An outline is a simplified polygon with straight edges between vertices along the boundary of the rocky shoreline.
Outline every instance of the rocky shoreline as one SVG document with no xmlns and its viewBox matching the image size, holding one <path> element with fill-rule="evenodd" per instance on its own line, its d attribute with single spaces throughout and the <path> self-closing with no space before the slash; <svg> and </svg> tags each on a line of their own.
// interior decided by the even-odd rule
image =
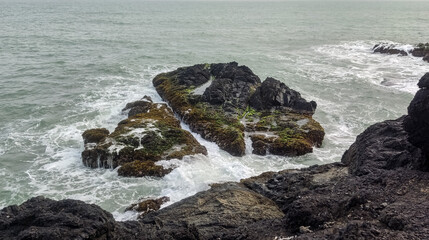
<svg viewBox="0 0 429 240">
<path fill-rule="evenodd" d="M 201 192 L 159 210 L 155 211 L 165 199 L 153 200 L 142 205 L 146 210 L 153 207 L 137 221 L 116 222 L 111 214 L 94 205 L 75 200 L 66 200 L 56 201 L 41 197 L 32 198 L 20 205 L 9 206 L 0 211 L 0 239 L 425 239 L 429 237 L 429 160 L 429 120 L 429 72 L 419 82 L 420 89 L 408 107 L 408 114 L 397 119 L 374 124 L 358 136 L 356 140 L 344 154 L 341 162 L 295 170 L 286 170 L 278 172 L 269 172 L 237 182 L 213 184 L 209 190 Z M 99 133 L 88 141 L 99 141 L 109 134 L 99 129 Z M 196 65 L 198 69 L 204 69 L 205 65 Z M 180 113 L 177 107 L 173 107 L 173 111 Z M 308 112 L 302 115 L 308 119 Z M 288 105 L 289 113 L 293 112 Z"/>
</svg>

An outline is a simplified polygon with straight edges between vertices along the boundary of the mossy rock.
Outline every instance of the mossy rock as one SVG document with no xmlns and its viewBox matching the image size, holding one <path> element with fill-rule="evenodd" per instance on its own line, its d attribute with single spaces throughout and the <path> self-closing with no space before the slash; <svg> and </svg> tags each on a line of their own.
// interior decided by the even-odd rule
<svg viewBox="0 0 429 240">
<path fill-rule="evenodd" d="M 84 132 L 82 135 L 85 144 L 88 143 L 98 143 L 102 141 L 109 135 L 109 131 L 105 128 L 98 128 L 94 129 L 90 129 L 85 131 Z"/>
<path fill-rule="evenodd" d="M 138 177 L 149 176 L 162 177 L 171 172 L 173 170 L 171 169 L 166 169 L 161 166 L 155 164 L 155 162 L 148 160 L 147 161 L 135 160 L 135 161 L 128 163 L 123 164 L 118 170 L 118 175 L 122 176 L 131 177 Z"/>
<path fill-rule="evenodd" d="M 300 94 L 279 81 L 269 77 L 262 83 L 256 75 L 248 68 L 234 62 L 225 64 L 200 64 L 188 67 L 183 67 L 171 72 L 158 74 L 153 80 L 153 84 L 162 98 L 169 103 L 173 110 L 189 125 L 191 130 L 198 133 L 207 140 L 215 142 L 222 149 L 235 156 L 241 156 L 245 154 L 245 135 L 249 135 L 253 142 L 254 153 L 264 155 L 268 153 L 279 155 L 291 156 L 302 155 L 312 151 L 313 146 L 321 147 L 324 135 L 324 129 L 312 117 L 317 104 L 313 101 L 309 102 L 302 98 Z M 263 136 L 259 132 L 266 132 L 269 137 L 261 138 L 253 138 L 253 134 Z M 294 136 L 288 136 L 282 133 L 289 130 L 294 131 Z"/>
<path fill-rule="evenodd" d="M 125 110 L 135 107 L 141 108 L 144 103 L 146 109 L 140 113 L 133 114 L 128 118 L 120 122 L 114 131 L 110 134 L 104 135 L 103 141 L 97 141 L 97 143 L 89 143 L 85 144 L 85 149 L 82 155 L 82 160 L 84 165 L 95 168 L 96 167 L 115 168 L 119 166 L 118 174 L 122 176 L 154 176 L 159 177 L 163 176 L 171 171 L 155 164 L 156 160 L 181 159 L 185 156 L 199 154 L 207 154 L 206 148 L 198 143 L 198 142 L 191 134 L 180 127 L 180 121 L 176 119 L 170 108 L 165 104 L 153 103 L 146 98 L 144 102 L 140 102 L 128 104 Z M 85 136 L 95 132 L 106 132 L 99 130 L 96 131 L 90 130 L 85 132 Z"/>
</svg>

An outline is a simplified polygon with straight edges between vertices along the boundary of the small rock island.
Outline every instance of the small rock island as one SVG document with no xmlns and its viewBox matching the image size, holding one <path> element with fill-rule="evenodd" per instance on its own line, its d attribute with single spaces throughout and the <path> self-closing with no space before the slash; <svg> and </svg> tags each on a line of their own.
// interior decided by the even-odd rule
<svg viewBox="0 0 429 240">
<path fill-rule="evenodd" d="M 119 166 L 118 175 L 138 177 L 147 176 L 161 177 L 172 171 L 156 164 L 158 160 L 181 159 L 185 156 L 199 154 L 207 155 L 207 150 L 191 134 L 180 127 L 180 121 L 175 117 L 174 112 L 194 131 L 207 140 L 215 142 L 222 149 L 234 156 L 244 156 L 246 147 L 253 148 L 253 154 L 263 155 L 270 154 L 286 156 L 297 156 L 312 152 L 313 146 L 320 147 L 324 137 L 324 131 L 320 124 L 312 118 L 316 108 L 315 101 L 308 102 L 297 92 L 275 78 L 267 78 L 263 83 L 247 66 L 240 66 L 235 62 L 230 63 L 202 64 L 180 68 L 174 71 L 157 75 L 153 80 L 154 85 L 161 96 L 171 107 L 164 103 L 154 103 L 147 95 L 140 100 L 127 104 L 123 111 L 128 111 L 128 118 L 120 122 L 115 130 L 111 133 L 105 128 L 89 129 L 82 134 L 86 149 L 81 153 L 84 166 L 95 167 L 115 168 Z M 247 135 L 252 141 L 251 146 L 246 146 L 245 141 Z"/>
<path fill-rule="evenodd" d="M 244 156 L 246 147 L 244 136 L 250 136 L 252 143 L 253 153 L 260 155 L 272 154 L 286 156 L 297 156 L 312 152 L 313 146 L 321 146 L 324 136 L 324 130 L 319 123 L 312 118 L 317 105 L 314 101 L 308 102 L 296 91 L 288 87 L 283 83 L 273 78 L 268 78 L 263 82 L 247 66 L 240 66 L 235 62 L 230 63 L 202 64 L 180 68 L 174 71 L 160 74 L 154 78 L 153 83 L 159 94 L 194 132 L 199 133 L 202 137 L 219 145 L 220 148 L 235 156 Z"/>
</svg>

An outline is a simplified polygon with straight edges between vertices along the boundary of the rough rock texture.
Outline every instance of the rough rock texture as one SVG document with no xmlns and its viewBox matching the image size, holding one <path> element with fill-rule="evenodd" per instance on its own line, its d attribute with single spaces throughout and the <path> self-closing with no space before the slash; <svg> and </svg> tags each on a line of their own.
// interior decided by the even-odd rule
<svg viewBox="0 0 429 240">
<path fill-rule="evenodd" d="M 412 48 L 408 50 L 400 49 L 397 45 L 389 43 L 378 43 L 380 44 L 376 44 L 373 48 L 373 51 L 376 52 L 385 54 L 400 55 L 404 56 L 411 55 L 415 57 L 422 57 L 424 61 L 429 62 L 429 43 L 420 43 L 416 45 Z"/>
<path fill-rule="evenodd" d="M 408 140 L 408 133 L 404 130 L 403 123 L 405 116 L 404 116 L 396 120 L 390 120 L 375 124 L 366 129 L 364 132 L 357 136 L 356 142 L 352 144 L 350 148 L 345 152 L 342 158 L 342 161 L 350 166 L 349 169 L 352 174 L 361 175 L 380 169 L 393 169 L 399 167 L 405 167 L 411 169 L 421 169 L 422 159 L 423 155 L 421 149 L 411 144 Z"/>
<path fill-rule="evenodd" d="M 373 51 L 376 52 L 385 54 L 398 55 L 407 56 L 409 52 L 402 49 L 398 49 L 396 45 L 387 43 L 378 43 L 380 44 L 376 44 L 373 48 Z"/>
<path fill-rule="evenodd" d="M 73 239 L 77 240 L 86 239 L 141 239 L 136 237 L 139 233 L 142 225 L 137 222 L 129 222 L 124 224 L 116 222 L 111 214 L 94 205 L 75 200 L 68 200 L 56 201 L 42 197 L 35 197 L 18 206 L 14 205 L 5 208 L 0 211 L 0 239 L 17 240 L 29 239 L 34 240 L 69 240 Z"/>
<path fill-rule="evenodd" d="M 313 145 L 320 146 L 324 136 L 324 131 L 320 124 L 312 119 L 316 106 L 315 102 L 308 102 L 297 92 L 289 88 L 283 83 L 270 77 L 262 83 L 259 78 L 247 66 L 239 66 L 236 62 L 224 64 L 202 64 L 181 68 L 171 72 L 160 74 L 154 78 L 153 83 L 161 97 L 168 102 L 175 112 L 190 126 L 191 130 L 201 134 L 203 138 L 217 143 L 220 148 L 235 156 L 242 156 L 245 152 L 244 136 L 249 135 L 253 142 L 254 153 L 262 155 L 269 153 L 279 155 L 294 156 L 312 152 Z"/>
<path fill-rule="evenodd" d="M 155 239 L 160 238 L 166 234 L 173 235 L 177 232 L 185 232 L 190 234 L 184 239 L 233 239 L 234 230 L 242 226 L 280 219 L 284 216 L 274 202 L 269 199 L 246 188 L 240 184 L 234 183 L 214 184 L 211 189 L 197 194 L 165 208 L 147 215 L 141 220 L 145 225 L 154 226 L 160 231 L 154 233 L 151 238 Z"/>
<path fill-rule="evenodd" d="M 144 199 L 137 203 L 131 205 L 124 210 L 127 211 L 136 211 L 140 213 L 139 218 L 140 218 L 149 213 L 150 212 L 156 211 L 160 209 L 162 204 L 166 203 L 166 202 L 170 201 L 170 198 L 165 196 L 160 198 L 154 199 Z"/>
<path fill-rule="evenodd" d="M 267 78 L 256 91 L 252 96 L 249 103 L 251 107 L 255 108 L 256 110 L 273 109 L 271 108 L 282 107 L 289 108 L 298 111 L 307 112 L 313 114 L 315 111 L 317 105 L 315 101 L 308 102 L 301 97 L 300 93 L 288 87 L 283 83 L 273 78 Z"/>
<path fill-rule="evenodd" d="M 96 206 L 72 200 L 55 201 L 42 198 L 34 198 L 19 206 L 10 206 L 0 211 L 0 239 L 384 239 L 388 240 L 405 239 L 429 239 L 429 173 L 427 168 L 426 147 L 429 140 L 416 135 L 417 125 L 424 131 L 427 126 L 427 101 L 429 94 L 424 86 L 410 104 L 408 116 L 375 124 L 357 137 L 356 141 L 344 155 L 341 162 L 295 170 L 286 170 L 278 172 L 269 172 L 234 183 L 215 184 L 208 190 L 182 200 L 158 211 L 147 214 L 139 221 L 115 222 L 110 215 Z"/>
<path fill-rule="evenodd" d="M 270 172 L 235 183 L 215 184 L 210 190 L 202 192 L 155 212 L 151 212 L 143 217 L 139 222 L 130 221 L 121 223 L 112 221 L 111 215 L 101 210 L 95 212 L 90 209 L 96 206 L 86 204 L 77 209 L 67 205 L 63 205 L 59 214 L 51 200 L 44 199 L 48 204 L 37 203 L 38 208 L 25 208 L 21 206 L 11 206 L 0 211 L 0 238 L 5 239 L 191 239 L 275 239 L 275 237 L 295 237 L 295 239 L 426 239 L 429 235 L 429 218 L 427 214 L 429 210 L 429 173 L 401 168 L 390 170 L 383 169 L 360 176 L 349 175 L 347 165 L 340 163 L 335 163 L 321 166 L 314 166 L 300 170 L 288 170 L 276 173 Z M 39 238 L 19 238 L 31 233 L 38 233 Z M 52 222 L 48 220 L 53 210 L 57 216 Z M 91 221 L 86 224 L 80 223 L 85 222 L 88 217 Z M 61 226 L 61 230 L 56 230 L 57 226 Z M 9 209 L 19 209 L 13 212 Z"/>
<path fill-rule="evenodd" d="M 115 130 L 111 134 L 105 129 L 91 129 L 84 132 L 83 136 L 85 144 L 85 149 L 82 153 L 82 160 L 85 165 L 94 168 L 98 167 L 113 168 L 120 166 L 118 174 L 124 176 L 133 176 L 137 177 L 146 176 L 154 176 L 161 177 L 170 172 L 172 169 L 165 169 L 161 166 L 155 164 L 156 161 L 175 158 L 180 159 L 187 155 L 202 154 L 207 154 L 206 148 L 198 143 L 196 139 L 188 132 L 180 128 L 180 123 L 166 104 L 155 104 L 148 96 L 139 101 L 129 103 L 124 110 L 129 110 L 129 118 L 120 122 Z"/>
<path fill-rule="evenodd" d="M 408 115 L 405 119 L 404 124 L 405 129 L 408 133 L 409 136 L 408 139 L 411 143 L 418 147 L 422 149 L 423 153 L 422 158 L 426 160 L 422 162 L 422 166 L 419 166 L 419 168 L 424 170 L 429 171 L 429 88 L 428 90 L 429 82 L 429 73 L 426 73 L 420 80 L 418 84 L 420 88 L 411 102 L 408 108 Z"/>
</svg>

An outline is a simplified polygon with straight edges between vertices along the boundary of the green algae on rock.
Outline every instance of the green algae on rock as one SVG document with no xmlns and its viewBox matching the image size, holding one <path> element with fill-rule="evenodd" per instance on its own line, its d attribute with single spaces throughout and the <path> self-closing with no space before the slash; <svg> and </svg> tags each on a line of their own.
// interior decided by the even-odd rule
<svg viewBox="0 0 429 240">
<path fill-rule="evenodd" d="M 247 66 L 240 66 L 235 62 L 230 63 L 208 64 L 200 64 L 188 67 L 183 67 L 171 72 L 158 74 L 153 80 L 154 85 L 161 96 L 193 131 L 200 134 L 204 138 L 217 144 L 222 149 L 235 156 L 241 156 L 245 154 L 245 135 L 250 137 L 252 141 L 253 153 L 261 155 L 270 154 L 289 156 L 297 156 L 312 152 L 313 146 L 320 147 L 324 136 L 324 131 L 320 124 L 311 118 L 317 105 L 314 101 L 308 102 L 297 92 L 289 88 L 283 83 L 273 78 L 267 78 L 263 83 Z"/>
<path fill-rule="evenodd" d="M 148 96 L 139 101 L 128 104 L 124 110 L 130 109 L 128 118 L 120 122 L 114 131 L 110 133 L 105 129 L 91 129 L 84 132 L 83 136 L 85 144 L 85 149 L 82 153 L 82 160 L 85 165 L 94 168 L 98 167 L 113 168 L 120 166 L 118 174 L 122 176 L 132 176 L 136 177 L 149 176 L 161 177 L 169 173 L 173 169 L 165 169 L 161 166 L 155 164 L 156 161 L 174 159 L 172 158 L 182 159 L 184 156 L 198 154 L 207 154 L 206 148 L 198 143 L 196 139 L 187 131 L 181 129 L 179 120 L 175 118 L 173 112 L 166 104 L 154 103 Z"/>
</svg>

